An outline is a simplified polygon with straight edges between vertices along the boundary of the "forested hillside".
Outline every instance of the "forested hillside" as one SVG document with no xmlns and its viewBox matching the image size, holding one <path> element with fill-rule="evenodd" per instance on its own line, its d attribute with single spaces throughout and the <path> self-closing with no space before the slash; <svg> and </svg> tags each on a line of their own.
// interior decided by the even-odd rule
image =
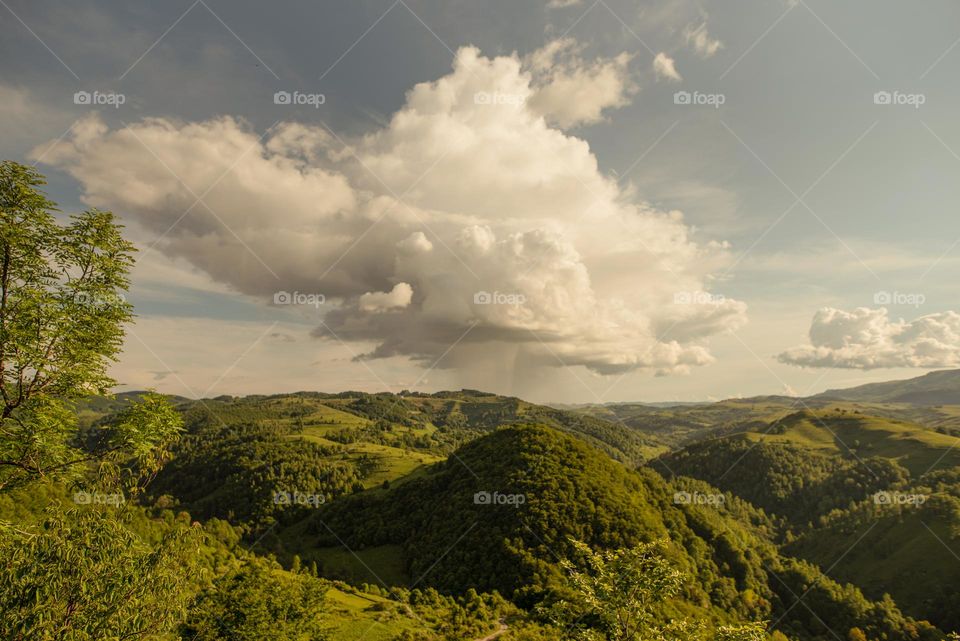
<svg viewBox="0 0 960 641">
<path fill-rule="evenodd" d="M 240 543 L 274 555 L 287 567 L 307 568 L 318 576 L 384 593 L 429 587 L 452 597 L 472 591 L 499 595 L 529 614 L 571 597 L 561 559 L 577 557 L 576 541 L 597 549 L 624 549 L 666 540 L 663 556 L 687 578 L 677 595 L 656 607 L 662 621 L 677 616 L 721 624 L 755 620 L 771 620 L 771 630 L 799 640 L 829 638 L 832 629 L 879 639 L 938 638 L 939 631 L 957 627 L 951 614 L 957 593 L 948 587 L 934 596 L 921 585 L 925 577 L 950 586 L 958 577 L 947 546 L 917 555 L 927 523 L 946 543 L 960 532 L 949 494 L 956 488 L 951 475 L 924 474 L 932 467 L 957 465 L 956 437 L 907 421 L 868 415 L 856 408 L 791 409 L 779 398 L 675 408 L 646 408 L 628 418 L 641 423 L 644 413 L 685 413 L 692 420 L 672 433 L 662 425 L 643 431 L 620 420 L 628 406 L 613 406 L 609 411 L 547 408 L 514 399 L 467 390 L 432 394 L 306 393 L 202 400 L 171 399 L 185 420 L 185 432 L 149 487 L 145 502 L 157 509 L 185 510 L 204 523 L 229 522 Z M 85 405 L 80 414 L 91 428 L 114 421 L 117 413 L 141 396 L 135 394 Z M 937 496 L 915 513 L 901 505 L 886 512 L 873 501 L 878 493 L 921 491 Z M 837 560 L 838 551 L 861 535 L 866 544 Z M 668 442 L 705 436 L 669 453 Z"/>
<path fill-rule="evenodd" d="M 855 583 L 874 599 L 889 593 L 910 615 L 931 620 L 947 629 L 957 628 L 956 609 L 960 568 L 955 552 L 960 530 L 957 471 L 960 439 L 916 424 L 837 410 L 796 412 L 757 431 L 747 430 L 693 444 L 659 459 L 658 467 L 706 481 L 755 504 L 782 525 L 783 551 L 830 569 L 831 577 Z M 939 586 L 935 594 L 928 589 L 931 582 Z"/>
</svg>

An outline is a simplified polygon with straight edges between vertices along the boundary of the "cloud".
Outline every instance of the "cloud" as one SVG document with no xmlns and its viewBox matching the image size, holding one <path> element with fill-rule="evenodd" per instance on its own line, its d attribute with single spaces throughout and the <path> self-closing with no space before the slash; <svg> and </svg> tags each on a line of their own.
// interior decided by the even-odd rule
<svg viewBox="0 0 960 641">
<path fill-rule="evenodd" d="M 746 305 L 728 298 L 701 304 L 675 304 L 676 293 L 709 291 L 715 273 L 731 262 L 725 243 L 698 243 L 679 212 L 658 211 L 603 174 L 587 143 L 550 123 L 585 122 L 616 101 L 611 92 L 588 111 L 553 113 L 542 91 L 581 68 L 577 63 L 551 74 L 516 56 L 485 57 L 474 47 L 459 50 L 450 74 L 414 86 L 387 125 L 343 142 L 322 128 L 287 121 L 262 134 L 243 121 L 226 116 L 193 123 L 153 117 L 112 130 L 94 115 L 78 122 L 71 133 L 53 146 L 43 161 L 67 172 L 82 184 L 84 202 L 112 210 L 158 237 L 157 249 L 243 294 L 271 302 L 276 291 L 322 294 L 324 321 L 314 336 L 365 346 L 364 358 L 404 357 L 466 372 L 479 371 L 483 362 L 541 366 L 580 365 L 604 375 L 645 368 L 666 375 L 712 362 L 706 339 L 745 322 Z M 557 53 L 543 52 L 541 61 L 576 49 L 570 44 L 552 44 Z M 517 97 L 513 100 L 477 100 L 480 95 Z M 582 82 L 595 87 L 598 75 L 588 72 Z"/>
<path fill-rule="evenodd" d="M 582 4 L 582 0 L 549 0 L 546 7 L 553 9 L 563 8 L 577 5 Z"/>
<path fill-rule="evenodd" d="M 950 311 L 923 316 L 911 321 L 889 319 L 886 308 L 873 309 L 862 307 L 849 312 L 832 308 L 821 309 L 815 314 L 810 330 L 810 344 L 789 349 L 778 356 L 780 362 L 805 367 L 828 367 L 858 369 L 892 368 L 897 367 L 940 368 L 960 366 L 960 314 Z"/>
<path fill-rule="evenodd" d="M 710 37 L 707 31 L 707 24 L 704 22 L 698 26 L 688 25 L 684 31 L 684 38 L 687 44 L 699 55 L 703 58 L 709 58 L 716 54 L 719 49 L 723 48 L 723 44 L 720 40 Z"/>
<path fill-rule="evenodd" d="M 653 63 L 653 68 L 655 76 L 657 80 L 665 80 L 673 82 L 681 82 L 682 76 L 676 71 L 675 62 L 670 56 L 663 52 L 659 52 L 655 57 Z"/>
<path fill-rule="evenodd" d="M 60 107 L 61 103 L 27 87 L 7 84 L 0 82 L 0 133 L 9 157 L 19 157 L 37 142 L 37 131 L 63 131 L 74 120 L 75 116 L 68 107 Z M 37 155 L 42 155 L 43 149 Z"/>
<path fill-rule="evenodd" d="M 400 251 L 406 254 L 420 254 L 432 251 L 434 246 L 422 231 L 412 232 L 414 233 L 396 244 Z"/>
<path fill-rule="evenodd" d="M 359 310 L 366 312 L 377 312 L 404 308 L 411 304 L 413 293 L 413 288 L 407 283 L 397 283 L 390 292 L 369 292 L 360 296 L 359 301 Z"/>
<path fill-rule="evenodd" d="M 639 89 L 632 80 L 628 68 L 632 55 L 624 53 L 612 58 L 602 58 L 589 63 L 581 58 L 582 49 L 573 38 L 563 38 L 551 42 L 524 58 L 524 69 L 532 74 L 535 90 L 528 100 L 532 110 L 542 114 L 551 122 L 563 128 L 598 122 L 602 119 L 604 110 L 623 106 L 629 103 L 629 97 Z"/>
</svg>

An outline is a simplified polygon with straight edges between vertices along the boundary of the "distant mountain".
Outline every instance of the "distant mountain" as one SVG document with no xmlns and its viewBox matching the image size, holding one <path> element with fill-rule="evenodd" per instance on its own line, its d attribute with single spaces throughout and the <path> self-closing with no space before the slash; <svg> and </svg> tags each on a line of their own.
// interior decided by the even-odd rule
<svg viewBox="0 0 960 641">
<path fill-rule="evenodd" d="M 811 398 L 821 400 L 842 400 L 864 402 L 903 403 L 925 406 L 953 404 L 960 404 L 960 370 L 944 370 L 929 373 L 912 379 L 868 384 L 846 389 L 830 390 Z"/>
<path fill-rule="evenodd" d="M 895 420 L 910 422 L 948 434 L 960 435 L 960 370 L 946 370 L 931 373 L 912 379 L 869 384 L 847 389 L 834 389 L 810 397 L 795 397 L 772 395 L 730 399 L 711 403 L 659 403 L 623 402 L 562 407 L 568 411 L 627 425 L 653 440 L 670 448 L 677 448 L 707 438 L 750 429 L 761 431 L 766 426 L 799 410 L 843 410 Z"/>
</svg>

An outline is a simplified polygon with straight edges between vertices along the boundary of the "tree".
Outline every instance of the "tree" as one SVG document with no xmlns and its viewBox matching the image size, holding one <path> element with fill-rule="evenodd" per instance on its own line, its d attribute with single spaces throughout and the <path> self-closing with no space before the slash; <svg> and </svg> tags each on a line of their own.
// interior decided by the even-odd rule
<svg viewBox="0 0 960 641">
<path fill-rule="evenodd" d="M 279 641 L 317 641 L 326 638 L 324 628 L 319 620 L 325 598 L 326 587 L 312 576 L 285 572 L 273 561 L 251 557 L 240 568 L 218 579 L 213 586 L 200 595 L 192 606 L 186 623 L 180 631 L 185 637 L 197 641 L 259 641 L 264 638 Z"/>
<path fill-rule="evenodd" d="M 645 543 L 629 548 L 596 552 L 580 540 L 571 542 L 583 561 L 579 566 L 567 559 L 560 562 L 568 576 L 568 585 L 573 595 L 570 601 L 560 601 L 547 612 L 554 624 L 573 632 L 574 637 L 587 641 L 676 641 L 705 638 L 702 626 L 686 621 L 663 622 L 661 608 L 666 600 L 678 594 L 684 579 L 663 554 L 664 542 Z M 761 641 L 765 636 L 763 624 L 756 623 L 743 626 L 722 626 L 716 632 L 716 638 L 722 641 Z"/>
<path fill-rule="evenodd" d="M 121 293 L 129 286 L 128 273 L 133 261 L 134 246 L 124 239 L 112 213 L 93 209 L 71 217 L 65 225 L 59 225 L 53 214 L 57 207 L 38 189 L 46 182 L 35 169 L 10 161 L 0 162 L 0 492 L 27 483 L 36 478 L 65 476 L 92 457 L 76 446 L 76 422 L 70 403 L 92 394 L 103 394 L 116 384 L 107 374 L 107 367 L 122 347 L 123 324 L 132 319 L 132 309 Z M 150 429 L 120 432 L 109 446 L 110 451 L 143 452 L 152 445 Z"/>
<path fill-rule="evenodd" d="M 162 396 L 148 394 L 113 420 L 80 433 L 73 406 L 81 398 L 107 393 L 115 384 L 106 369 L 121 349 L 125 323 L 132 319 L 132 308 L 124 299 L 134 246 L 123 238 L 111 212 L 91 210 L 72 217 L 63 227 L 54 219 L 55 205 L 40 192 L 44 177 L 28 166 L 0 161 L 0 493 L 46 481 L 83 481 L 135 493 L 157 470 L 183 427 L 180 417 Z M 55 506 L 39 526 L 18 527 L 0 521 L 0 638 L 33 641 L 156 638 L 173 627 L 188 596 L 188 552 L 193 535 L 182 527 L 167 532 L 156 546 L 146 543 L 121 521 L 118 511 L 96 506 L 64 511 Z"/>
<path fill-rule="evenodd" d="M 145 544 L 113 516 L 97 510 L 73 510 L 65 514 L 51 513 L 40 527 L 23 530 L 0 521 L 0 638 L 16 641 L 100 641 L 104 639 L 155 638 L 176 624 L 190 595 L 188 573 L 197 551 L 197 533 L 182 526 L 171 532 L 155 547 Z"/>
</svg>

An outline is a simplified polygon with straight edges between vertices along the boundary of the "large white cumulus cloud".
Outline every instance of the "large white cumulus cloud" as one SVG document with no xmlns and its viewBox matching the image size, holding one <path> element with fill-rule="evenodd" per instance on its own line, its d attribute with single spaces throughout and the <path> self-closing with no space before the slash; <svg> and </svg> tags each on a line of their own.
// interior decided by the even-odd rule
<svg viewBox="0 0 960 641">
<path fill-rule="evenodd" d="M 315 333 L 377 345 L 367 357 L 402 355 L 429 362 L 451 353 L 439 366 L 466 366 L 458 351 L 498 358 L 521 352 L 528 362 L 585 366 L 603 375 L 643 368 L 672 373 L 712 361 L 704 339 L 745 322 L 745 304 L 720 297 L 706 304 L 676 304 L 676 293 L 710 290 L 712 273 L 729 258 L 722 243 L 697 244 L 679 212 L 657 212 L 601 173 L 587 143 L 559 128 L 596 121 L 605 109 L 620 106 L 631 91 L 626 58 L 585 62 L 574 45 L 562 41 L 524 59 L 515 56 L 485 57 L 475 48 L 461 48 L 449 75 L 414 87 L 387 127 L 345 141 L 322 127 L 284 122 L 262 137 L 244 122 L 230 117 L 186 123 L 154 118 L 111 131 L 95 115 L 77 124 L 71 135 L 48 150 L 43 161 L 68 171 L 82 184 L 86 203 L 115 210 L 154 232 L 164 253 L 187 260 L 219 281 L 266 300 L 277 290 L 322 293 L 327 301 L 324 323 Z M 602 89 L 591 104 L 574 108 L 563 101 L 593 86 Z M 544 61 L 563 55 L 565 63 L 551 71 Z"/>
<path fill-rule="evenodd" d="M 900 367 L 941 368 L 960 366 L 960 314 L 951 311 L 926 315 L 911 321 L 890 319 L 886 309 L 858 308 L 850 312 L 831 308 L 825 308 L 818 311 L 814 317 L 810 331 L 810 344 L 793 348 L 779 355 L 780 362 L 807 367 L 829 367 L 867 369 Z"/>
</svg>

